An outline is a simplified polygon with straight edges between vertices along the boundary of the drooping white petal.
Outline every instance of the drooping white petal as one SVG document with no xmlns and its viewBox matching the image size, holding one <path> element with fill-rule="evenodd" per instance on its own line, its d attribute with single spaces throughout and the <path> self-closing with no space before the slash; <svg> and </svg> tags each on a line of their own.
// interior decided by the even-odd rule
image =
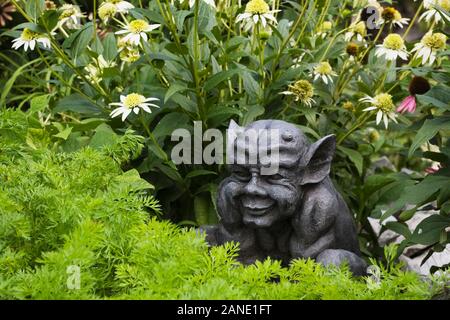
<svg viewBox="0 0 450 320">
<path fill-rule="evenodd" d="M 380 109 L 377 113 L 376 118 L 376 124 L 378 125 L 380 122 L 383 115 L 382 111 Z"/>
<path fill-rule="evenodd" d="M 124 107 L 123 103 L 115 102 L 113 103 L 109 103 L 109 106 L 119 106 Z"/>
<path fill-rule="evenodd" d="M 388 129 L 388 119 L 387 115 L 384 115 L 383 117 L 385 128 Z"/>
<path fill-rule="evenodd" d="M 148 28 L 145 30 L 148 32 L 156 29 L 160 27 L 160 24 L 150 24 Z"/>
<path fill-rule="evenodd" d="M 150 98 L 146 98 L 144 101 L 146 102 L 151 101 L 159 101 L 160 99 L 152 97 L 148 97 Z"/>
<path fill-rule="evenodd" d="M 260 17 L 263 28 L 267 27 L 266 26 L 266 20 L 264 16 L 265 15 L 261 15 Z"/>
<path fill-rule="evenodd" d="M 128 109 L 124 111 L 122 115 L 122 121 L 126 121 L 125 120 L 132 111 L 131 109 Z"/>
<path fill-rule="evenodd" d="M 148 113 L 151 113 L 151 111 L 149 107 L 144 105 L 141 106 L 144 111 Z"/>
</svg>

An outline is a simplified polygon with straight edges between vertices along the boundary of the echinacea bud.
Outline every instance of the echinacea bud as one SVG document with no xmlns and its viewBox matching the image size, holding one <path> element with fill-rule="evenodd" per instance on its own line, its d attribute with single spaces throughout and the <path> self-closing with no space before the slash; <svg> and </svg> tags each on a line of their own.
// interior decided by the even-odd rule
<svg viewBox="0 0 450 320">
<path fill-rule="evenodd" d="M 347 101 L 343 103 L 343 108 L 349 111 L 350 111 L 354 112 L 355 111 L 355 107 L 353 103 L 351 101 Z"/>
<path fill-rule="evenodd" d="M 320 29 L 323 31 L 327 31 L 331 30 L 333 26 L 332 23 L 333 22 L 328 21 L 324 21 L 326 22 L 323 22 Z"/>
<path fill-rule="evenodd" d="M 372 143 L 377 142 L 380 138 L 380 133 L 375 129 L 374 129 L 369 132 L 369 141 Z"/>
<path fill-rule="evenodd" d="M 386 21 L 390 21 L 393 20 L 396 14 L 397 10 L 395 8 L 391 7 L 387 7 L 382 11 L 382 15 L 381 13 L 382 18 L 386 20 Z"/>
<path fill-rule="evenodd" d="M 342 12 L 342 15 L 344 18 L 350 16 L 352 13 L 352 11 L 348 9 L 344 9 Z"/>
<path fill-rule="evenodd" d="M 271 35 L 270 32 L 265 31 L 261 31 L 260 34 L 260 39 L 264 41 L 269 39 L 270 35 Z"/>
<path fill-rule="evenodd" d="M 359 46 L 357 44 L 353 43 L 349 43 L 346 48 L 346 52 L 351 56 L 357 56 L 359 50 Z"/>
<path fill-rule="evenodd" d="M 409 85 L 409 91 L 412 96 L 419 94 L 420 95 L 424 94 L 429 91 L 431 87 L 430 84 L 427 79 L 423 78 L 424 77 L 414 76 Z"/>
<path fill-rule="evenodd" d="M 49 0 L 45 0 L 45 10 L 54 10 L 56 9 L 56 5 L 53 1 Z"/>
</svg>

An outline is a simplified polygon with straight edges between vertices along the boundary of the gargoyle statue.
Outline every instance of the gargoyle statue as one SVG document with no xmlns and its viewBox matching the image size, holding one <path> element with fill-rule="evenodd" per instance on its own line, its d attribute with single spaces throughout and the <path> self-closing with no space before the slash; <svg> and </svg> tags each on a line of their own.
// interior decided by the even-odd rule
<svg viewBox="0 0 450 320">
<path fill-rule="evenodd" d="M 277 120 L 259 120 L 243 128 L 232 122 L 228 131 L 240 131 L 241 135 L 257 132 L 257 139 L 250 143 L 245 139 L 236 138 L 228 140 L 228 146 L 238 151 L 228 163 L 231 175 L 221 182 L 218 192 L 217 206 L 220 220 L 218 225 L 201 227 L 207 234 L 206 238 L 210 245 L 219 245 L 229 241 L 235 241 L 240 243 L 239 261 L 248 264 L 269 257 L 282 260 L 285 265 L 293 258 L 311 258 L 325 265 L 332 264 L 339 265 L 346 261 L 354 275 L 365 275 L 366 265 L 360 254 L 355 224 L 346 204 L 329 177 L 330 168 L 336 145 L 335 135 L 329 135 L 311 144 L 301 130 L 292 124 Z M 239 149 L 247 157 L 257 145 L 257 150 L 265 150 L 266 154 L 271 154 L 271 167 L 277 170 L 266 175 L 263 170 L 269 164 L 259 156 L 253 164 L 249 161 L 239 161 Z M 261 138 L 261 132 L 277 132 L 276 141 Z"/>
</svg>

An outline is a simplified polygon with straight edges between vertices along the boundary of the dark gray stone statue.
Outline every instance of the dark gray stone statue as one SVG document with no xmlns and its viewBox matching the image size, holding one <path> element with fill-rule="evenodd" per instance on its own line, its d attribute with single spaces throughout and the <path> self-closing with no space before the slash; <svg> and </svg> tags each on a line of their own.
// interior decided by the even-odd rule
<svg viewBox="0 0 450 320">
<path fill-rule="evenodd" d="M 261 174 L 263 165 L 259 160 L 254 164 L 237 164 L 235 160 L 229 167 L 231 174 L 219 186 L 217 203 L 220 219 L 218 226 L 206 226 L 202 228 L 207 234 L 207 240 L 210 245 L 219 245 L 229 241 L 236 241 L 240 243 L 239 261 L 248 264 L 269 257 L 282 260 L 285 265 L 294 258 L 312 258 L 325 265 L 332 264 L 339 265 L 346 261 L 354 275 L 365 275 L 366 263 L 360 256 L 356 231 L 353 219 L 345 202 L 333 185 L 329 177 L 330 168 L 336 145 L 335 135 L 329 135 L 311 144 L 303 133 L 294 125 L 283 121 L 273 120 L 262 120 L 254 122 L 242 129 L 245 133 L 249 130 L 278 130 L 280 136 L 276 142 L 258 139 L 257 143 L 258 147 L 267 149 L 278 148 L 277 173 L 268 175 Z M 238 139 L 232 143 L 233 149 L 240 143 Z M 248 151 L 249 143 L 241 147 Z"/>
</svg>

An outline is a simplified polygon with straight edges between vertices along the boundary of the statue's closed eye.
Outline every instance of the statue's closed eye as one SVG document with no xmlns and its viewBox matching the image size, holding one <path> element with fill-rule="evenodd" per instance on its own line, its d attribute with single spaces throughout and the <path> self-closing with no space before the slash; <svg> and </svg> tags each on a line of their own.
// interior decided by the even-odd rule
<svg viewBox="0 0 450 320">
<path fill-rule="evenodd" d="M 267 179 L 273 181 L 278 181 L 283 179 L 284 177 L 282 175 L 278 174 L 276 174 L 272 175 L 266 176 Z"/>
<path fill-rule="evenodd" d="M 237 170 L 233 172 L 233 176 L 239 180 L 243 182 L 248 182 L 251 178 L 251 176 L 250 172 L 241 170 Z"/>
</svg>

